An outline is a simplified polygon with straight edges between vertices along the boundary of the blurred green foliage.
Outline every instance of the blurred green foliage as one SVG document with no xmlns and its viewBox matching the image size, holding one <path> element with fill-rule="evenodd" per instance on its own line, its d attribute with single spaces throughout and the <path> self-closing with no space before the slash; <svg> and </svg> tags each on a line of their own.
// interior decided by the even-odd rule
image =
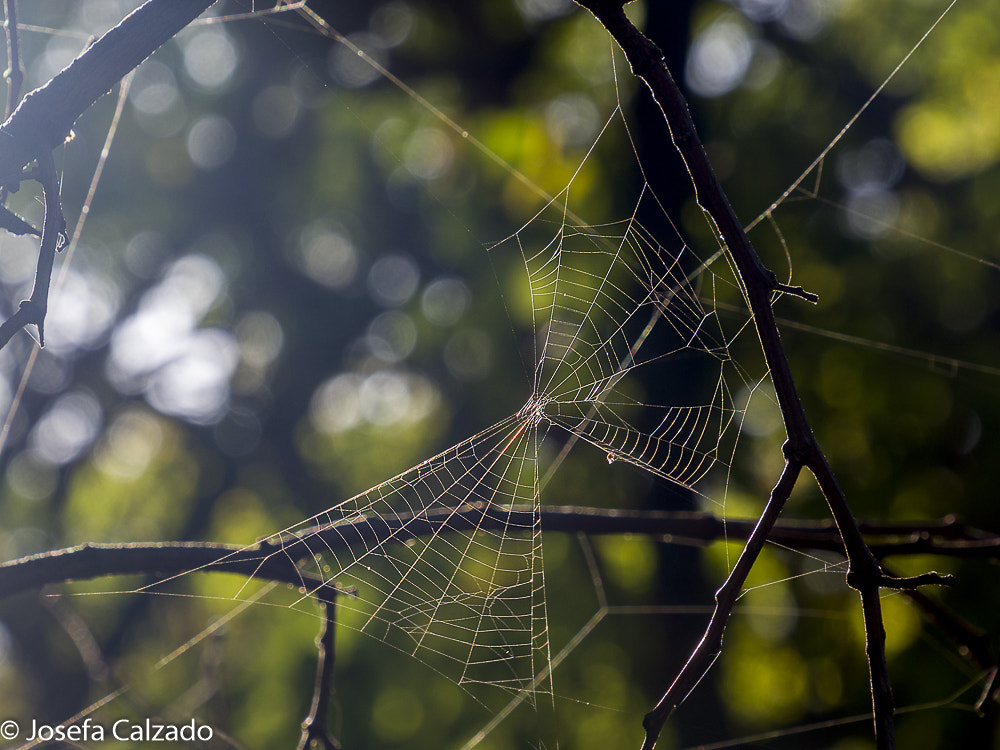
<svg viewBox="0 0 1000 750">
<path fill-rule="evenodd" d="M 307 5 L 411 88 L 401 89 L 293 11 L 188 28 L 137 71 L 91 204 L 86 198 L 116 104 L 114 92 L 83 117 L 60 157 L 69 227 L 84 224 L 46 330 L 52 339 L 17 390 L 32 351 L 25 336 L 0 353 L 0 395 L 10 418 L 3 437 L 0 542 L 5 560 L 85 542 L 196 540 L 248 545 L 382 482 L 519 409 L 530 393 L 534 364 L 532 297 L 513 235 L 567 187 L 575 211 L 594 227 L 630 219 L 646 177 L 699 259 L 716 249 L 657 114 L 594 19 L 563 0 L 312 2 Z M 1000 448 L 998 388 L 1000 115 L 997 1 L 956 4 L 809 177 L 749 234 L 769 268 L 820 296 L 819 306 L 781 298 L 774 305 L 805 408 L 855 511 L 863 518 L 921 521 L 954 513 L 987 530 L 1000 527 L 992 460 Z M 346 748 L 457 748 L 483 733 L 476 747 L 638 747 L 642 720 L 701 635 L 715 591 L 740 550 L 732 540 L 694 551 L 658 539 L 549 535 L 543 545 L 554 693 L 500 714 L 515 696 L 500 689 L 465 692 L 423 662 L 359 632 L 364 618 L 345 595 L 338 609 L 334 732 Z M 188 574 L 155 593 L 124 594 L 144 584 L 131 578 L 82 583 L 0 601 L 0 717 L 59 722 L 89 707 L 102 723 L 126 716 L 205 721 L 242 748 L 291 747 L 311 699 L 320 609 L 298 591 L 219 574 Z M 628 7 L 667 53 L 724 187 L 747 224 L 761 215 L 829 144 L 945 9 L 944 2 L 734 0 L 730 2 L 634 3 Z M 719 662 L 666 729 L 659 746 L 871 748 L 863 627 L 839 557 L 767 548 L 734 615 Z M 753 518 L 782 467 L 780 422 L 767 381 L 739 392 L 742 432 L 729 469 L 689 494 L 581 443 L 542 490 L 542 503 L 710 511 L 726 518 Z M 982 719 L 970 712 L 984 675 L 903 597 L 884 597 L 890 666 L 898 705 L 898 747 L 1000 747 L 995 707 Z M 136 3 L 34 1 L 20 6 L 27 87 L 39 86 Z M 959 584 L 935 596 L 996 639 L 996 569 L 974 560 L 892 559 L 899 572 L 952 571 Z M 750 385 L 765 375 L 737 288 L 708 282 L 698 290 L 727 326 L 744 329 L 729 350 Z M 5 236 L 0 253 L 0 309 L 12 312 L 32 279 L 34 246 Z M 628 382 L 639 401 L 655 402 L 663 391 L 704 388 L 695 365 L 664 382 Z M 823 497 L 805 480 L 785 515 L 824 519 Z M 549 211 L 518 238 L 543 243 L 558 227 Z M 38 223 L 38 197 L 26 186 L 9 204 Z M 211 11 L 224 19 L 262 5 L 230 0 Z M 658 242 L 677 242 L 661 213 L 648 226 Z M 628 125 L 599 135 L 619 105 Z M 550 461 L 561 446 L 550 441 L 540 451 Z"/>
</svg>

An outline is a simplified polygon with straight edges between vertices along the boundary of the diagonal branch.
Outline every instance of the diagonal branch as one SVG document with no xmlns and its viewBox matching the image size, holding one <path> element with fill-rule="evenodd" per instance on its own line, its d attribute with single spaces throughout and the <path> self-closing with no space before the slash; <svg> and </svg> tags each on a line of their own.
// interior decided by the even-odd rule
<svg viewBox="0 0 1000 750">
<path fill-rule="evenodd" d="M 0 139 L 0 184 L 9 185 L 19 182 L 21 169 L 38 156 L 55 148 L 70 136 L 75 121 L 101 97 L 108 92 L 127 74 L 213 4 L 216 0 L 149 0 L 130 14 L 96 41 L 46 84 L 28 94 L 0 128 L 6 138 Z"/>
<path fill-rule="evenodd" d="M 646 750 L 652 750 L 664 724 L 675 708 L 683 702 L 709 669 L 721 652 L 724 631 L 739 594 L 799 476 L 802 466 L 793 460 L 789 460 L 773 490 L 757 524 L 724 584 L 716 593 L 716 606 L 704 635 L 675 679 L 655 707 L 644 717 L 643 724 L 646 732 L 642 748 Z"/>
<path fill-rule="evenodd" d="M 666 66 L 661 51 L 635 28 L 622 9 L 628 0 L 576 0 L 581 5 L 591 11 L 621 47 L 635 75 L 646 83 L 662 112 L 673 143 L 685 163 L 697 203 L 725 245 L 735 265 L 751 313 L 777 397 L 787 436 L 785 451 L 787 461 L 807 467 L 815 475 L 839 529 L 849 561 L 848 584 L 860 592 L 864 616 L 877 746 L 882 750 L 894 748 L 893 702 L 885 656 L 885 638 L 879 596 L 881 586 L 910 587 L 927 582 L 943 583 L 941 576 L 901 581 L 884 574 L 867 544 L 827 461 L 815 439 L 800 401 L 770 305 L 775 292 L 792 293 L 815 302 L 815 298 L 799 289 L 779 284 L 774 273 L 766 268 L 754 250 L 712 168 L 698 136 L 684 98 Z M 644 747 L 651 747 L 672 708 L 672 687 L 653 711 L 646 717 L 647 735 Z M 697 649 L 709 648 L 709 640 L 703 640 Z M 774 490 L 778 489 L 787 474 L 783 474 Z"/>
</svg>

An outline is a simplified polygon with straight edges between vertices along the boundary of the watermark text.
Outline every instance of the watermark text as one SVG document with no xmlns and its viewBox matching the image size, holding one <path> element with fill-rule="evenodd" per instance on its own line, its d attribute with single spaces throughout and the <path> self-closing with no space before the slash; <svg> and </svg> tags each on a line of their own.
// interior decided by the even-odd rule
<svg viewBox="0 0 1000 750">
<path fill-rule="evenodd" d="M 77 722 L 66 724 L 45 724 L 33 719 L 24 725 L 11 719 L 0 721 L 0 740 L 20 740 L 30 742 L 48 742 L 52 741 L 73 742 L 105 741 L 140 742 L 187 742 L 212 740 L 214 733 L 212 727 L 192 719 L 182 724 L 167 723 L 152 719 L 119 719 L 111 723 L 103 724 L 96 721 L 90 716 Z"/>
</svg>

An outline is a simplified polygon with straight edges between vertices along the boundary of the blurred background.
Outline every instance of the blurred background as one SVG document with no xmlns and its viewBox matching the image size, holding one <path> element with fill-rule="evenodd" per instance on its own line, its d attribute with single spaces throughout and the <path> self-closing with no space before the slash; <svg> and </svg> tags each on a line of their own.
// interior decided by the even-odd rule
<svg viewBox="0 0 1000 750">
<path fill-rule="evenodd" d="M 531 393 L 531 305 L 520 254 L 488 250 L 516 232 L 568 184 L 580 216 L 593 225 L 629 218 L 648 179 L 664 209 L 641 219 L 663 243 L 680 243 L 665 214 L 703 260 L 714 250 L 660 116 L 598 24 L 569 0 L 307 2 L 315 22 L 292 9 L 268 15 L 264 2 L 226 0 L 147 60 L 130 79 L 123 105 L 117 88 L 83 116 L 58 158 L 70 236 L 79 236 L 58 262 L 43 351 L 24 333 L 0 353 L 0 555 L 5 560 L 87 542 L 198 540 L 246 544 L 314 515 L 516 412 Z M 797 384 L 819 439 L 859 518 L 917 522 L 956 513 L 973 526 L 995 530 L 1000 523 L 991 457 L 999 450 L 1000 161 L 1000 3 L 955 5 L 805 181 L 749 234 L 768 267 L 821 297 L 817 306 L 786 298 L 775 305 Z M 696 643 L 737 545 L 686 546 L 648 538 L 545 536 L 551 653 L 569 646 L 553 677 L 554 692 L 492 724 L 510 695 L 469 696 L 425 664 L 345 628 L 338 630 L 335 732 L 345 748 L 457 748 L 486 728 L 478 748 L 639 747 L 642 720 Z M 0 702 L 4 716 L 58 723 L 128 685 L 93 716 L 195 717 L 217 728 L 216 747 L 291 747 L 310 704 L 319 613 L 253 605 L 160 667 L 162 658 L 234 609 L 225 576 L 189 575 L 174 596 L 73 593 L 132 589 L 143 581 L 84 582 L 0 601 Z M 685 93 L 713 164 L 742 221 L 755 222 L 827 147 L 949 5 L 941 1 L 734 0 L 726 2 L 631 3 L 628 11 L 661 49 Z M 756 567 L 713 670 L 668 725 L 658 747 L 872 748 L 861 614 L 834 555 L 805 555 L 771 547 Z M 542 504 L 709 511 L 727 518 L 754 518 L 781 470 L 782 424 L 766 382 L 734 395 L 743 417 L 730 468 L 693 493 L 592 451 L 574 450 L 542 493 Z M 1000 747 L 994 712 L 973 714 L 984 671 L 901 596 L 884 598 L 891 675 L 899 707 L 899 747 Z M 44 83 L 139 3 L 122 0 L 35 0 L 18 7 L 26 91 Z M 890 561 L 903 574 L 933 569 L 959 576 L 953 589 L 930 592 L 988 635 L 998 632 L 996 568 L 988 562 L 911 556 Z M 0 312 L 9 316 L 31 288 L 37 241 L 5 235 L 0 243 Z M 747 328 L 730 349 L 747 384 L 764 377 L 755 335 Z M 825 502 L 810 482 L 802 482 L 784 516 L 825 519 Z M 729 327 L 747 322 L 737 296 L 700 289 Z M 40 227 L 42 206 L 28 184 L 7 203 Z M 675 382 L 637 378 L 641 401 L 666 404 Z M 599 133 L 619 103 L 630 129 Z M 395 83 L 357 54 L 356 47 L 392 73 Z"/>
</svg>

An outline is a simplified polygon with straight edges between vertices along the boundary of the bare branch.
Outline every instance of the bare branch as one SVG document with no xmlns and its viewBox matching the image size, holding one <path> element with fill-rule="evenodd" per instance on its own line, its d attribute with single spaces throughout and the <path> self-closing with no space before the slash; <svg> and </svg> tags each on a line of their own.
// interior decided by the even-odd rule
<svg viewBox="0 0 1000 750">
<path fill-rule="evenodd" d="M 149 0 L 130 14 L 89 47 L 46 84 L 28 94 L 0 128 L 8 138 L 0 139 L 0 184 L 8 185 L 19 181 L 21 169 L 41 154 L 49 152 L 62 143 L 71 133 L 73 125 L 81 115 L 128 73 L 214 3 L 216 0 Z"/>
<path fill-rule="evenodd" d="M 332 554 L 370 548 L 391 538 L 399 543 L 444 532 L 498 531 L 510 524 L 526 524 L 534 517 L 532 508 L 514 508 L 497 514 L 478 502 L 455 509 L 442 509 L 417 515 L 363 516 L 344 524 L 303 529 L 295 537 L 267 540 L 250 547 L 196 542 L 108 544 L 90 544 L 22 558 L 0 565 L 0 599 L 51 584 L 115 575 L 143 575 L 167 579 L 193 572 L 223 572 L 295 585 L 332 607 L 336 596 L 350 591 L 302 571 L 298 562 L 312 558 L 312 551 L 301 539 L 316 538 Z M 707 513 L 640 511 L 566 506 L 542 508 L 541 519 L 543 531 L 600 535 L 636 534 L 658 537 L 663 543 L 700 546 L 719 541 L 750 540 L 733 573 L 717 594 L 717 609 L 702 642 L 717 644 L 694 653 L 671 694 L 683 699 L 709 666 L 744 578 L 763 540 L 802 551 L 826 550 L 844 555 L 843 544 L 836 527 L 829 521 L 775 521 L 770 515 L 777 512 L 794 477 L 787 468 L 761 520 L 722 519 Z M 867 534 L 883 541 L 874 547 L 883 555 L 920 553 L 948 556 L 971 554 L 1000 560 L 1000 537 L 959 523 L 954 517 L 946 517 L 937 521 L 861 525 Z M 988 638 L 939 602 L 914 589 L 902 591 L 980 668 L 990 668 L 996 664 Z M 664 707 L 663 721 L 670 712 Z"/>
<path fill-rule="evenodd" d="M 115 575 L 142 574 L 166 578 L 194 571 L 225 572 L 292 584 L 312 590 L 324 582 L 305 575 L 297 565 L 296 549 L 301 549 L 302 558 L 313 556 L 300 539 L 316 537 L 333 555 L 354 548 L 369 549 L 389 538 L 401 543 L 447 531 L 496 531 L 515 526 L 527 527 L 534 517 L 532 508 L 514 508 L 498 514 L 480 502 L 463 506 L 411 514 L 359 516 L 347 523 L 302 529 L 296 537 L 266 540 L 250 547 L 196 542 L 170 542 L 111 544 L 90 544 L 34 555 L 0 564 L 0 599 L 53 583 Z M 696 546 L 749 538 L 760 523 L 749 519 L 721 519 L 709 513 L 642 511 L 552 505 L 541 509 L 541 524 L 544 532 L 584 533 L 588 535 L 633 534 L 655 536 L 665 543 Z M 1000 537 L 960 524 L 951 517 L 926 523 L 864 524 L 863 529 L 874 538 L 882 540 L 876 547 L 881 554 L 936 554 L 947 557 L 973 555 L 989 559 L 1000 559 Z M 824 550 L 844 555 L 840 534 L 829 521 L 778 521 L 769 532 L 768 541 L 802 551 Z"/>
<path fill-rule="evenodd" d="M 38 344 L 44 346 L 44 323 L 55 253 L 65 240 L 65 226 L 60 203 L 59 188 L 51 152 L 68 137 L 77 118 L 153 52 L 213 4 L 216 0 L 149 0 L 104 35 L 43 86 L 28 94 L 0 128 L 0 168 L 0 189 L 15 189 L 29 173 L 23 170 L 34 159 L 39 166 L 29 174 L 42 182 L 46 209 L 35 279 L 30 298 L 21 302 L 18 310 L 0 326 L 0 349 L 18 332 L 32 323 L 38 328 Z M 12 77 L 19 69 L 16 28 L 8 28 L 8 54 Z M 7 0 L 5 6 L 8 22 L 16 18 L 13 1 Z M 23 232 L 33 231 L 26 224 Z M 12 80 L 8 94 L 15 88 Z M 8 110 L 13 100 L 8 97 Z"/>
<path fill-rule="evenodd" d="M 643 750 L 652 750 L 663 726 L 676 707 L 682 703 L 707 672 L 721 651 L 723 636 L 728 621 L 740 592 L 794 486 L 802 467 L 793 461 L 788 461 L 774 488 L 756 526 L 728 577 L 716 594 L 716 607 L 703 637 L 680 672 L 656 706 L 644 717 L 643 724 L 646 734 L 642 746 Z"/>
<path fill-rule="evenodd" d="M 576 0 L 582 6 L 590 10 L 622 48 L 634 74 L 646 83 L 662 113 L 673 143 L 687 169 L 698 205 L 728 250 L 737 271 L 748 307 L 751 311 L 786 430 L 785 459 L 809 468 L 817 479 L 842 536 L 850 567 L 849 583 L 860 592 L 864 615 L 872 692 L 876 742 L 880 750 L 894 749 L 893 704 L 884 649 L 885 638 L 879 598 L 880 587 L 888 580 L 869 548 L 827 461 L 816 442 L 797 391 L 771 307 L 772 294 L 777 291 L 794 294 L 815 303 L 815 296 L 798 288 L 778 283 L 775 274 L 765 267 L 752 246 L 714 172 L 691 119 L 687 103 L 665 64 L 662 52 L 635 28 L 624 12 L 625 0 Z M 653 727 L 659 733 L 660 717 L 674 706 L 660 707 L 678 697 L 672 687 L 646 720 L 647 730 Z M 708 632 L 696 651 L 713 648 Z M 656 737 L 648 731 L 644 747 L 652 747 Z M 935 575 L 919 582 L 942 582 Z M 707 660 L 695 653 L 691 659 Z"/>
<path fill-rule="evenodd" d="M 335 614 L 336 605 L 333 601 L 322 603 L 325 614 L 323 628 L 317 643 L 318 652 L 317 669 L 312 706 L 309 715 L 303 723 L 298 750 L 314 747 L 324 750 L 341 750 L 341 746 L 332 736 L 327 725 L 327 718 L 329 711 L 329 703 L 333 688 L 336 619 Z"/>
<path fill-rule="evenodd" d="M 310 576 L 298 568 L 295 561 L 283 555 L 271 555 L 276 549 L 262 545 L 248 548 L 197 542 L 170 543 L 87 544 L 19 559 L 0 565 L 0 599 L 49 584 L 117 575 L 143 574 L 160 578 L 168 578 L 195 571 L 231 573 L 289 584 L 312 591 L 328 586 L 325 581 Z"/>
</svg>

